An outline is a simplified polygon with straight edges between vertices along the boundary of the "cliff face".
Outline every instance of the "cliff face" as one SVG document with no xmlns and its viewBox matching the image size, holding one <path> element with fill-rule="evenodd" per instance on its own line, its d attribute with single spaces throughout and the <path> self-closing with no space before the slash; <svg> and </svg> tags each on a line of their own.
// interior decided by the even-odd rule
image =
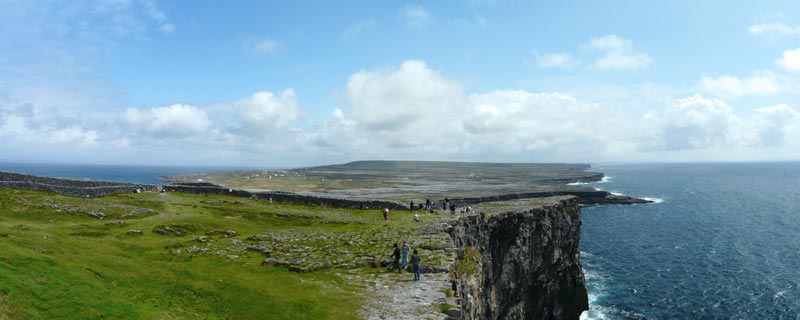
<svg viewBox="0 0 800 320">
<path fill-rule="evenodd" d="M 479 214 L 462 217 L 452 229 L 451 234 L 459 251 L 459 257 L 455 264 L 458 276 L 458 291 L 463 319 L 578 319 L 582 311 L 588 310 L 588 300 L 583 272 L 579 259 L 579 244 L 581 220 L 580 209 L 575 198 L 559 198 L 546 205 L 532 205 L 524 201 L 508 203 L 485 211 L 478 207 Z"/>
</svg>

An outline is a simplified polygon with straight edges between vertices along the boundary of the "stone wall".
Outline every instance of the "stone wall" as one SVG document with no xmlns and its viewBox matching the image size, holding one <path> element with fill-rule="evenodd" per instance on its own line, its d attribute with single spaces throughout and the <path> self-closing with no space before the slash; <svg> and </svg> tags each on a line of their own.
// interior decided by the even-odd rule
<svg viewBox="0 0 800 320">
<path fill-rule="evenodd" d="M 164 186 L 163 189 L 167 191 L 173 191 L 197 194 L 229 195 L 239 197 L 263 200 L 267 200 L 272 199 L 272 201 L 326 206 L 340 208 L 349 208 L 358 209 L 363 203 L 364 209 L 377 208 L 388 208 L 394 210 L 406 210 L 409 208 L 405 204 L 392 201 L 368 200 L 358 200 L 328 197 L 323 197 L 316 195 L 279 191 L 260 191 L 256 192 L 227 188 L 209 183 L 178 183 Z"/>
<path fill-rule="evenodd" d="M 581 219 L 580 209 L 576 199 L 571 198 L 546 207 L 488 215 L 482 213 L 461 217 L 450 231 L 458 251 L 459 259 L 455 262 L 462 319 L 579 319 L 581 312 L 588 309 L 588 300 L 584 277 L 579 258 L 579 246 Z"/>
<path fill-rule="evenodd" d="M 26 189 L 50 191 L 66 195 L 82 197 L 93 197 L 119 193 L 148 191 L 153 192 L 158 191 L 158 186 L 143 184 L 135 184 L 107 181 L 81 180 L 43 177 L 9 172 L 0 172 L 0 188 Z"/>
</svg>

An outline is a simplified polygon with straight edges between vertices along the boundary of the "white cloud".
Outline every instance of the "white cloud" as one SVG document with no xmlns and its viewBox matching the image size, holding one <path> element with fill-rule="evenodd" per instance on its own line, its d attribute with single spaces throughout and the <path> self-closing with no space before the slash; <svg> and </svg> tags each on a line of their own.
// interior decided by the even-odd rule
<svg viewBox="0 0 800 320">
<path fill-rule="evenodd" d="M 772 72 L 766 71 L 757 71 L 751 77 L 742 79 L 734 76 L 721 76 L 716 78 L 704 74 L 699 82 L 698 87 L 703 90 L 714 94 L 718 96 L 727 97 L 737 97 L 751 95 L 761 95 L 777 93 L 781 90 L 781 85 L 776 77 Z"/>
<path fill-rule="evenodd" d="M 159 107 L 142 110 L 132 108 L 128 108 L 123 115 L 123 121 L 133 129 L 152 136 L 163 136 L 168 138 L 192 136 L 208 130 L 211 125 L 211 121 L 205 111 L 193 106 L 181 104 L 174 104 L 167 107 Z"/>
<path fill-rule="evenodd" d="M 622 70 L 629 70 L 646 68 L 652 63 L 653 59 L 646 54 L 634 51 L 632 42 L 628 40 L 615 35 L 608 35 L 608 36 L 592 38 L 589 45 L 592 49 L 604 52 L 605 55 L 595 60 L 595 65 L 598 69 L 607 71 Z"/>
<path fill-rule="evenodd" d="M 467 134 L 464 139 L 474 141 L 478 148 L 504 154 L 522 153 L 546 155 L 553 158 L 563 157 L 573 150 L 581 150 L 586 154 L 604 154 L 635 151 L 635 145 L 631 143 L 632 134 L 645 135 L 645 133 L 634 129 L 637 124 L 625 115 L 614 110 L 580 100 L 562 93 L 533 93 L 522 90 L 497 90 L 489 93 L 470 95 L 471 111 L 463 121 Z"/>
<path fill-rule="evenodd" d="M 782 104 L 746 112 L 736 109 L 720 99 L 709 99 L 698 94 L 677 100 L 659 98 L 646 107 L 631 107 L 617 101 L 639 99 L 634 92 L 605 101 L 591 100 L 559 92 L 534 92 L 516 89 L 500 89 L 488 92 L 464 93 L 462 84 L 432 69 L 423 61 L 409 60 L 396 67 L 358 71 L 349 78 L 343 92 L 342 105 L 323 118 L 308 118 L 292 88 L 277 92 L 260 91 L 242 99 L 209 106 L 172 105 L 154 108 L 131 109 L 106 115 L 73 113 L 62 114 L 54 109 L 42 109 L 29 104 L 0 104 L 0 142 L 0 154 L 40 155 L 44 158 L 70 156 L 69 161 L 80 161 L 93 155 L 108 157 L 110 162 L 129 161 L 137 155 L 155 155 L 165 163 L 200 163 L 301 165 L 368 158 L 489 161 L 665 161 L 664 155 L 705 155 L 712 160 L 725 160 L 713 154 L 719 150 L 737 150 L 746 157 L 760 148 L 782 150 L 784 157 L 800 156 L 800 112 L 791 106 Z"/>
<path fill-rule="evenodd" d="M 97 130 L 88 128 L 86 123 L 80 118 L 61 114 L 58 110 L 39 108 L 29 104 L 10 106 L 0 104 L 0 140 L 5 141 L 0 149 L 0 153 L 8 155 L 7 150 L 17 148 L 24 151 L 29 149 L 33 150 L 41 148 L 47 150 L 65 149 L 78 147 L 89 148 L 97 146 L 101 134 Z"/>
<path fill-rule="evenodd" d="M 343 39 L 352 39 L 358 37 L 361 33 L 370 29 L 374 28 L 377 24 L 374 20 L 369 19 L 365 20 L 362 20 L 353 25 L 339 35 Z"/>
<path fill-rule="evenodd" d="M 549 68 L 572 69 L 577 67 L 581 65 L 581 61 L 575 58 L 571 55 L 567 53 L 549 53 L 539 54 L 536 52 L 534 52 L 535 60 L 535 66 L 542 68 Z"/>
<path fill-rule="evenodd" d="M 781 104 L 770 107 L 757 109 L 755 114 L 749 122 L 755 129 L 755 131 L 758 136 L 758 140 L 762 146 L 779 146 L 800 147 L 800 116 L 800 112 L 788 105 L 784 104 Z"/>
<path fill-rule="evenodd" d="M 748 28 L 748 34 L 754 36 L 764 36 L 771 40 L 774 40 L 783 37 L 796 35 L 800 35 L 800 26 L 792 27 L 782 23 L 778 22 L 768 23 L 753 25 Z"/>
<path fill-rule="evenodd" d="M 171 34 L 175 31 L 175 27 L 169 20 L 167 16 L 159 7 L 157 3 L 153 0 L 141 0 L 142 3 L 149 17 L 159 24 L 159 29 L 162 33 L 167 34 Z"/>
<path fill-rule="evenodd" d="M 680 100 L 676 104 L 667 108 L 661 126 L 661 131 L 664 147 L 668 149 L 695 149 L 726 146 L 731 142 L 729 138 L 731 127 L 741 121 L 734 113 L 732 109 L 721 99 L 707 99 L 698 94 Z"/>
<path fill-rule="evenodd" d="M 463 95 L 459 84 L 444 77 L 438 73 L 428 68 L 425 62 L 416 60 L 408 60 L 401 65 L 400 69 L 392 72 L 370 71 L 360 71 L 351 76 L 348 81 L 347 90 L 348 101 L 351 105 L 353 115 L 360 125 L 369 130 L 390 132 L 412 127 L 420 122 L 427 122 L 436 121 L 436 118 L 452 113 L 459 112 L 459 107 L 463 105 Z"/>
<path fill-rule="evenodd" d="M 789 71 L 800 72 L 800 48 L 797 49 L 784 51 L 782 57 L 776 60 L 775 63 Z"/>
<path fill-rule="evenodd" d="M 267 134 L 282 130 L 289 129 L 297 120 L 303 116 L 305 112 L 298 106 L 293 88 L 283 90 L 279 96 L 271 92 L 263 91 L 257 92 L 250 97 L 236 102 L 234 106 L 236 117 L 240 124 L 240 129 L 249 134 L 252 133 Z"/>
<path fill-rule="evenodd" d="M 403 15 L 406 19 L 409 26 L 418 28 L 423 26 L 431 20 L 432 16 L 422 5 L 407 5 L 403 11 Z"/>
<path fill-rule="evenodd" d="M 259 54 L 263 54 L 276 55 L 280 49 L 280 45 L 277 41 L 268 38 L 260 41 L 254 45 L 252 49 L 253 53 Z"/>
</svg>

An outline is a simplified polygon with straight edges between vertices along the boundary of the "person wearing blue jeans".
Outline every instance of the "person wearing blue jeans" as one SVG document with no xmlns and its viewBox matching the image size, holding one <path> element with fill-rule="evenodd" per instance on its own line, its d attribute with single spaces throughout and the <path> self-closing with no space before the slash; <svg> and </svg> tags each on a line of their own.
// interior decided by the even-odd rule
<svg viewBox="0 0 800 320">
<path fill-rule="evenodd" d="M 419 255 L 417 250 L 414 250 L 413 253 L 411 260 L 414 276 L 414 280 L 419 280 L 420 278 L 419 268 L 420 266 L 421 258 Z"/>
<path fill-rule="evenodd" d="M 405 270 L 408 266 L 408 256 L 411 249 L 409 245 L 404 241 L 401 247 L 401 268 Z"/>
</svg>

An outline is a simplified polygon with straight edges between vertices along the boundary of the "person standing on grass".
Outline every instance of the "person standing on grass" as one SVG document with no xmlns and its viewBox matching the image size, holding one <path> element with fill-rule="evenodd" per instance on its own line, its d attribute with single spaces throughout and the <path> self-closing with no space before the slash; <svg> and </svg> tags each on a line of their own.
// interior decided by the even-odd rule
<svg viewBox="0 0 800 320">
<path fill-rule="evenodd" d="M 412 267 L 414 275 L 414 280 L 419 280 L 420 278 L 419 268 L 420 266 L 421 258 L 419 255 L 417 250 L 415 249 L 413 252 L 413 254 L 411 259 Z"/>
<path fill-rule="evenodd" d="M 400 263 L 401 253 L 400 248 L 399 248 L 397 243 L 394 243 L 394 249 L 393 254 L 389 257 L 393 257 L 393 263 L 392 263 L 390 271 L 392 271 L 396 268 L 398 269 L 398 273 L 400 273 Z"/>
<path fill-rule="evenodd" d="M 388 208 L 384 208 L 383 213 L 384 220 L 388 220 L 389 213 L 389 209 Z"/>
<path fill-rule="evenodd" d="M 403 243 L 401 247 L 401 263 L 400 265 L 402 269 L 406 269 L 408 266 L 408 256 L 411 249 L 409 245 L 404 240 Z"/>
</svg>

